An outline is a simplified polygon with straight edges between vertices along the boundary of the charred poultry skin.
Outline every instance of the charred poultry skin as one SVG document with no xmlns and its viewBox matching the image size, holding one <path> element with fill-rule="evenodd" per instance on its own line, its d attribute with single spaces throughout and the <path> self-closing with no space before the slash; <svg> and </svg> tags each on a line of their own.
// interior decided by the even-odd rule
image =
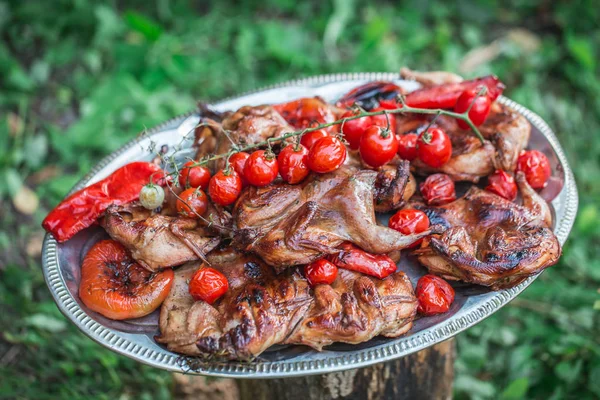
<svg viewBox="0 0 600 400">
<path fill-rule="evenodd" d="M 162 306 L 160 317 L 160 335 L 155 339 L 160 343 L 165 344 L 169 350 L 188 355 L 224 359 L 249 359 L 259 355 L 273 344 L 303 344 L 319 350 L 333 342 L 360 343 L 379 335 L 394 337 L 404 334 L 411 328 L 417 306 L 411 283 L 404 273 L 397 272 L 382 280 L 365 276 L 354 272 L 342 270 L 333 285 L 320 285 L 312 289 L 304 277 L 297 271 L 290 271 L 277 275 L 257 257 L 239 254 L 229 250 L 213 253 L 209 256 L 212 267 L 220 270 L 228 278 L 230 289 L 221 300 L 213 305 L 194 300 L 188 293 L 187 282 L 199 264 L 189 264 L 177 270 L 172 290 Z"/>
<path fill-rule="evenodd" d="M 202 259 L 220 243 L 221 239 L 200 224 L 198 220 L 153 213 L 136 204 L 132 204 L 124 206 L 112 206 L 108 208 L 100 223 L 112 239 L 116 240 L 122 244 L 131 252 L 131 256 L 142 266 L 151 271 L 157 271 L 164 268 L 177 266 L 189 261 Z"/>
<path fill-rule="evenodd" d="M 550 228 L 551 216 L 548 204 L 530 187 L 522 173 L 517 173 L 517 180 L 523 199 L 523 205 L 518 205 L 494 194 L 475 187 L 471 188 L 464 197 L 444 206 L 434 207 L 414 206 L 426 212 L 432 221 L 445 224 L 449 227 L 443 234 L 431 236 L 428 244 L 414 252 L 419 262 L 427 268 L 429 272 L 451 280 L 460 280 L 489 287 L 494 290 L 514 287 L 527 278 L 538 273 L 557 262 L 561 254 L 560 244 Z"/>
<path fill-rule="evenodd" d="M 235 234 L 234 245 L 245 251 L 251 251 L 258 255 L 268 264 L 281 271 L 292 266 L 307 264 L 325 255 L 337 252 L 337 247 L 344 242 L 350 242 L 371 253 L 381 254 L 404 249 L 419 239 L 437 231 L 440 227 L 436 226 L 422 233 L 411 235 L 404 235 L 392 229 L 378 225 L 375 219 L 374 193 L 378 175 L 376 171 L 339 168 L 341 169 L 332 173 L 309 177 L 303 185 L 291 185 L 281 184 L 263 188 L 249 188 L 240 198 L 236 204 L 234 215 Z"/>
</svg>

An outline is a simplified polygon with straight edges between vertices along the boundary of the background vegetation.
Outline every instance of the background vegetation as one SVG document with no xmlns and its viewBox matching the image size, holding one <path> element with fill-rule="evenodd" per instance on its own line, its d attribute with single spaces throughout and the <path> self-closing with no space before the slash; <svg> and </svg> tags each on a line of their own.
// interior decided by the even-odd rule
<svg viewBox="0 0 600 400">
<path fill-rule="evenodd" d="M 600 397 L 600 209 L 600 139 L 599 7 L 592 1 L 513 0 L 457 1 L 362 2 L 338 0 L 316 2 L 287 0 L 181 2 L 165 0 L 96 1 L 68 0 L 42 2 L 0 0 L 0 333 L 0 398 L 170 398 L 173 386 L 171 375 L 142 365 L 104 349 L 82 335 L 58 312 L 45 286 L 40 268 L 41 219 L 98 160 L 146 128 L 193 107 L 196 100 L 212 100 L 287 79 L 338 71 L 396 71 L 404 65 L 420 69 L 444 69 L 472 76 L 494 72 L 509 85 L 506 94 L 542 115 L 558 133 L 576 175 L 581 197 L 580 214 L 560 263 L 546 272 L 519 298 L 492 317 L 458 337 L 459 353 L 455 386 L 457 398 L 490 398 L 583 399 Z"/>
</svg>

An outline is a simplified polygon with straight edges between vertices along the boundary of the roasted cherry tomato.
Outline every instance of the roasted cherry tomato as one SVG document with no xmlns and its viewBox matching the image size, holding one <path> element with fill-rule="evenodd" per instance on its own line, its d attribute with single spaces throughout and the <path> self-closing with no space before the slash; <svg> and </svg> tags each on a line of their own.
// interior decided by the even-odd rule
<svg viewBox="0 0 600 400">
<path fill-rule="evenodd" d="M 227 278 L 220 272 L 210 267 L 202 267 L 193 274 L 189 284 L 189 293 L 195 300 L 204 301 L 209 304 L 213 304 L 217 299 L 224 295 L 227 291 L 229 286 Z"/>
<path fill-rule="evenodd" d="M 390 275 L 396 271 L 396 265 L 392 259 L 386 255 L 375 255 L 367 252 L 357 247 L 350 243 L 345 243 L 340 246 L 340 251 L 337 255 L 329 257 L 331 262 L 340 268 L 351 270 L 382 279 Z"/>
<path fill-rule="evenodd" d="M 379 115 L 371 116 L 371 121 L 372 125 L 376 125 L 384 128 L 388 128 L 388 119 L 389 121 L 389 130 L 395 134 L 397 130 L 397 125 L 396 118 L 394 114 L 383 114 Z M 383 106 L 382 106 L 372 110 L 372 112 L 376 112 L 385 110 L 389 109 Z"/>
<path fill-rule="evenodd" d="M 264 150 L 257 150 L 251 154 L 246 163 L 244 169 L 244 176 L 249 184 L 260 187 L 268 185 L 275 180 L 279 172 L 277 160 L 274 154 L 270 154 Z"/>
<path fill-rule="evenodd" d="M 289 144 L 280 152 L 277 158 L 280 175 L 282 176 L 283 180 L 290 184 L 297 184 L 306 178 L 310 171 L 307 165 L 308 155 L 308 151 L 304 146 L 295 144 Z"/>
<path fill-rule="evenodd" d="M 229 161 L 231 166 L 239 176 L 242 182 L 242 187 L 247 186 L 248 182 L 244 179 L 243 173 L 246 162 L 250 155 L 245 152 L 238 152 L 230 156 Z"/>
<path fill-rule="evenodd" d="M 335 116 L 333 113 L 331 106 L 318 97 L 310 97 L 308 98 L 302 98 L 285 103 L 274 105 L 275 110 L 280 113 L 287 122 L 295 128 L 301 129 L 313 126 L 316 124 L 321 124 L 335 121 Z M 326 129 L 326 131 L 331 132 L 335 130 L 334 126 Z"/>
<path fill-rule="evenodd" d="M 346 158 L 347 152 L 345 145 L 340 142 L 336 137 L 328 136 L 317 141 L 310 150 L 308 156 L 308 166 L 310 170 L 319 173 L 324 173 L 331 172 L 339 168 L 344 162 Z"/>
<path fill-rule="evenodd" d="M 418 136 L 413 133 L 409 133 L 401 136 L 397 136 L 398 140 L 398 154 L 401 158 L 405 160 L 412 161 L 417 158 L 417 144 Z"/>
<path fill-rule="evenodd" d="M 338 268 L 334 264 L 330 262 L 325 259 L 320 259 L 310 264 L 305 266 L 304 271 L 306 277 L 308 281 L 311 286 L 315 286 L 319 284 L 332 284 L 335 280 L 337 276 L 338 272 Z"/>
<path fill-rule="evenodd" d="M 417 310 L 420 314 L 428 316 L 447 312 L 454 300 L 455 294 L 454 289 L 443 279 L 434 275 L 429 274 L 420 278 L 418 281 L 415 292 L 418 302 L 418 308 Z"/>
<path fill-rule="evenodd" d="M 179 213 L 184 216 L 190 218 L 197 218 L 205 212 L 208 206 L 208 199 L 205 193 L 199 188 L 190 188 L 185 190 L 179 195 L 179 199 L 177 199 L 176 207 Z"/>
<path fill-rule="evenodd" d="M 405 209 L 399 211 L 390 218 L 388 224 L 389 227 L 405 235 L 409 235 L 424 232 L 429 228 L 430 222 L 426 214 L 420 210 L 412 209 Z M 411 245 L 409 248 L 415 247 L 422 242 L 422 238 Z"/>
<path fill-rule="evenodd" d="M 517 171 L 522 171 L 525 175 L 527 181 L 532 188 L 537 189 L 542 189 L 551 175 L 551 169 L 550 164 L 546 156 L 538 150 L 532 150 L 521 153 L 517 162 Z"/>
<path fill-rule="evenodd" d="M 446 204 L 456 200 L 455 185 L 451 178 L 445 174 L 434 174 L 427 177 L 425 181 L 420 186 L 421 193 L 427 204 L 437 206 Z"/>
<path fill-rule="evenodd" d="M 235 170 L 232 169 L 226 173 L 222 170 L 216 173 L 211 179 L 209 185 L 209 194 L 213 202 L 220 205 L 225 206 L 232 204 L 237 200 L 242 189 L 242 182 L 240 177 Z"/>
<path fill-rule="evenodd" d="M 398 144 L 396 136 L 393 132 L 374 125 L 366 130 L 361 139 L 359 150 L 363 161 L 370 166 L 376 168 L 386 164 L 394 158 L 398 149 Z"/>
<path fill-rule="evenodd" d="M 370 117 L 362 117 L 356 119 L 348 120 L 341 125 L 341 130 L 343 134 L 345 139 L 348 143 L 349 147 L 354 150 L 358 149 L 360 144 L 361 138 L 365 132 L 373 123 Z M 342 115 L 342 118 L 345 118 L 355 116 L 357 113 L 349 111 Z"/>
<path fill-rule="evenodd" d="M 79 296 L 83 303 L 90 309 L 110 319 L 119 320 L 142 317 L 149 314 L 159 307 L 168 295 L 173 282 L 174 276 L 172 269 L 165 269 L 159 272 L 151 272 L 145 269 L 135 262 L 120 243 L 112 240 L 104 240 L 95 244 L 86 255 L 83 261 L 81 269 L 81 279 L 79 289 Z"/>
<path fill-rule="evenodd" d="M 488 185 L 485 189 L 500 196 L 506 199 L 512 201 L 516 199 L 517 193 L 517 186 L 514 177 L 506 172 L 502 170 L 496 170 L 493 174 L 488 177 Z"/>
<path fill-rule="evenodd" d="M 434 168 L 438 168 L 445 164 L 451 158 L 452 152 L 452 144 L 447 134 L 442 129 L 435 127 L 431 127 L 420 134 L 417 143 L 417 152 L 419 159 L 429 166 Z"/>
<path fill-rule="evenodd" d="M 301 141 L 300 142 L 306 149 L 310 150 L 316 141 L 317 141 L 322 138 L 329 136 L 327 132 L 321 129 L 317 130 L 306 133 L 301 137 Z"/>
<path fill-rule="evenodd" d="M 207 190 L 211 175 L 209 169 L 203 166 L 192 166 L 196 163 L 193 161 L 187 161 L 183 166 L 180 171 L 179 176 L 179 181 L 180 185 L 184 188 L 188 187 L 195 188 L 200 187 L 204 190 Z"/>
<path fill-rule="evenodd" d="M 482 90 L 483 86 L 479 86 L 477 87 L 468 89 L 462 92 L 462 93 L 458 98 L 454 110 L 457 113 L 463 113 L 468 110 L 472 103 L 473 104 L 468 114 L 471 121 L 476 126 L 482 125 L 485 121 L 489 114 L 491 106 L 491 101 L 487 94 L 477 95 Z M 457 120 L 457 124 L 463 129 L 469 129 L 469 125 L 463 120 Z"/>
</svg>

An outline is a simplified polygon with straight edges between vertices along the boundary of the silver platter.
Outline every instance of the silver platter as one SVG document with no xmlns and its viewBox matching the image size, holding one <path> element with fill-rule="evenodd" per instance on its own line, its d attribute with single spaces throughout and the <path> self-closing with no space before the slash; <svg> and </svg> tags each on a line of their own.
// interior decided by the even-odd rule
<svg viewBox="0 0 600 400">
<path fill-rule="evenodd" d="M 100 227 L 90 227 L 65 243 L 59 245 L 50 234 L 45 235 L 42 264 L 46 282 L 59 308 L 81 331 L 100 344 L 114 351 L 149 365 L 167 370 L 214 376 L 241 378 L 273 378 L 325 373 L 361 367 L 398 358 L 423 349 L 445 340 L 485 319 L 513 299 L 537 278 L 533 276 L 512 289 L 493 292 L 481 287 L 463 284 L 454 284 L 457 295 L 451 310 L 445 314 L 417 320 L 412 330 L 405 336 L 393 339 L 379 337 L 359 345 L 335 344 L 320 352 L 301 346 L 275 346 L 253 362 L 201 362 L 180 357 L 157 344 L 153 338 L 158 332 L 157 313 L 141 319 L 127 322 L 111 321 L 87 309 L 81 302 L 77 294 L 82 259 L 91 246 L 106 235 Z M 565 243 L 574 222 L 578 205 L 578 197 L 575 181 L 563 150 L 553 132 L 539 116 L 504 96 L 499 101 L 525 116 L 533 126 L 530 147 L 543 151 L 549 158 L 552 165 L 554 182 L 543 196 L 551 198 L 555 216 L 555 232 L 561 244 Z M 332 102 L 351 88 L 371 80 L 391 80 L 411 91 L 418 86 L 415 82 L 403 81 L 396 73 L 351 73 L 319 76 L 288 82 L 215 103 L 212 107 L 221 111 L 236 109 L 241 106 L 283 102 L 301 97 L 318 95 Z M 159 146 L 166 144 L 172 149 L 184 142 L 187 134 L 197 123 L 199 114 L 195 111 L 168 121 L 150 130 L 101 161 L 71 191 L 76 191 L 107 176 L 118 167 L 135 160 L 151 160 L 148 148 L 152 141 Z M 425 271 L 407 259 L 400 262 L 414 283 Z"/>
</svg>

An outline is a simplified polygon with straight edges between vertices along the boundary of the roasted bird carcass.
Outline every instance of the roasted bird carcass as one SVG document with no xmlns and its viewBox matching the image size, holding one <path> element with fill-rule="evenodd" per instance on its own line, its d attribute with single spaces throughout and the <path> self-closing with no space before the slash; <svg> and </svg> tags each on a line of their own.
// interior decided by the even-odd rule
<svg viewBox="0 0 600 400">
<path fill-rule="evenodd" d="M 465 196 L 449 204 L 438 207 L 430 207 L 411 205 L 425 211 L 433 222 L 445 224 L 448 228 L 443 234 L 432 236 L 430 240 L 413 253 L 418 257 L 418 261 L 432 273 L 450 279 L 474 283 L 490 287 L 495 290 L 513 287 L 529 277 L 556 263 L 561 255 L 560 244 L 550 228 L 551 216 L 548 204 L 530 187 L 522 173 L 517 173 L 517 180 L 523 200 L 523 205 L 518 205 L 492 193 L 473 186 Z"/>
<path fill-rule="evenodd" d="M 197 149 L 196 159 L 200 159 L 208 154 L 225 154 L 229 152 L 234 144 L 238 146 L 252 145 L 272 138 L 279 137 L 294 130 L 278 112 L 272 106 L 265 105 L 261 106 L 245 106 L 232 113 L 227 113 L 221 123 L 211 119 L 202 119 L 198 127 L 195 131 L 195 145 Z M 225 159 L 216 160 L 212 166 L 213 170 L 223 169 L 225 163 Z"/>
<path fill-rule="evenodd" d="M 249 187 L 239 198 L 234 209 L 234 245 L 245 251 L 251 251 L 258 255 L 268 264 L 280 271 L 290 266 L 307 264 L 325 255 L 337 252 L 336 248 L 344 242 L 351 242 L 369 253 L 380 254 L 387 253 L 405 248 L 421 238 L 430 234 L 429 230 L 419 234 L 405 235 L 389 228 L 378 225 L 375 219 L 375 207 L 376 185 L 379 174 L 375 171 L 345 166 L 334 172 L 320 175 L 316 174 L 311 175 L 300 185 L 275 184 L 264 188 Z M 433 232 L 440 227 L 432 227 Z"/>
<path fill-rule="evenodd" d="M 214 230 L 203 225 L 203 221 L 177 216 L 166 215 L 147 210 L 138 204 L 133 203 L 125 206 L 110 206 L 100 222 L 108 234 L 115 240 L 121 243 L 130 251 L 133 258 L 142 266 L 152 271 L 180 265 L 186 262 L 205 258 L 206 254 L 218 246 L 221 240 Z"/>
<path fill-rule="evenodd" d="M 333 285 L 321 285 L 311 288 L 305 278 L 295 268 L 278 275 L 257 257 L 239 254 L 229 250 L 210 253 L 211 267 L 223 272 L 229 282 L 229 289 L 223 298 L 213 305 L 192 299 L 188 291 L 188 283 L 191 276 L 201 265 L 190 263 L 176 271 L 174 284 L 162 307 L 160 317 L 160 335 L 155 340 L 166 345 L 169 350 L 184 354 L 229 359 L 247 359 L 257 356 L 274 344 L 302 344 L 318 349 L 335 342 L 356 343 L 364 342 L 378 335 L 396 337 L 405 333 L 411 328 L 417 306 L 411 283 L 404 273 L 397 272 L 382 280 L 342 269 Z"/>
</svg>

